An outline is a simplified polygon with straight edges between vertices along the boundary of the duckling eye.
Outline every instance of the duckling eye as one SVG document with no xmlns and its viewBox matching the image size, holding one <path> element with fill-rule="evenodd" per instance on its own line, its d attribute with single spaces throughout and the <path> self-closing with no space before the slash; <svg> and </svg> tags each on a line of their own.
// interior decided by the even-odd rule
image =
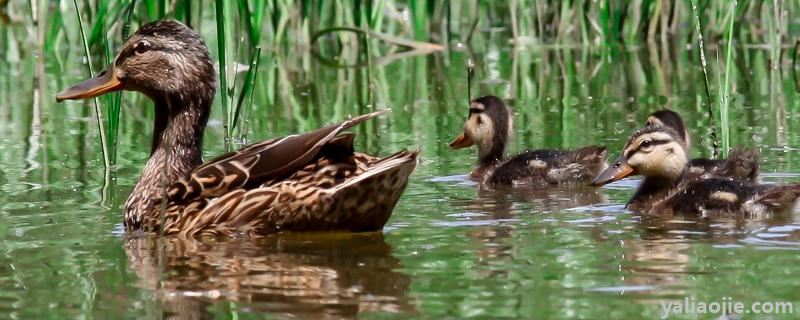
<svg viewBox="0 0 800 320">
<path fill-rule="evenodd" d="M 645 140 L 641 142 L 640 145 L 641 148 L 648 148 L 652 145 L 652 141 L 650 140 Z"/>
<path fill-rule="evenodd" d="M 646 123 L 646 127 L 647 125 L 648 127 L 653 125 L 652 121 L 648 120 Z"/>
<path fill-rule="evenodd" d="M 134 46 L 134 50 L 135 54 L 140 55 L 151 49 L 149 42 L 143 41 L 138 43 Z"/>
</svg>

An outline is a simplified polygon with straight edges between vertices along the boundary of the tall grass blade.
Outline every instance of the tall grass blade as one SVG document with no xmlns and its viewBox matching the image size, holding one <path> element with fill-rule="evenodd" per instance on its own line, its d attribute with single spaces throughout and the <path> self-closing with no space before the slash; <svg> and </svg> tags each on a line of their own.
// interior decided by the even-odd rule
<svg viewBox="0 0 800 320">
<path fill-rule="evenodd" d="M 796 92 L 800 92 L 800 77 L 798 77 L 798 68 L 797 64 L 798 58 L 798 51 L 800 51 L 800 38 L 796 40 L 794 50 L 792 66 L 794 79 L 795 81 L 795 88 Z"/>
<path fill-rule="evenodd" d="M 221 0 L 216 0 L 216 18 L 218 45 L 219 76 L 220 80 L 220 87 L 222 103 L 225 140 L 225 145 L 228 146 L 230 137 L 229 108 L 229 101 L 227 79 L 227 37 L 226 20 L 230 15 L 229 1 Z"/>
<path fill-rule="evenodd" d="M 113 92 L 115 93 L 105 95 L 104 98 L 106 99 L 107 121 L 108 136 L 109 156 L 110 164 L 114 165 L 116 162 L 117 129 L 118 129 L 121 96 L 121 92 Z M 106 65 L 113 63 L 114 55 L 110 43 L 112 42 L 106 39 L 104 47 L 106 61 Z M 102 33 L 107 34 L 105 31 Z"/>
<path fill-rule="evenodd" d="M 732 59 L 733 35 L 733 28 L 735 20 L 735 16 L 738 0 L 734 0 L 729 9 L 730 15 L 730 20 L 727 33 L 727 43 L 725 63 L 725 79 L 722 85 L 720 112 L 720 122 L 722 133 L 723 152 L 727 153 L 730 146 L 729 106 L 730 102 L 730 75 L 732 71 L 731 67 L 733 63 Z"/>
<path fill-rule="evenodd" d="M 472 99 L 472 82 L 474 75 L 474 70 L 475 66 L 474 63 L 471 58 L 467 60 L 467 66 L 466 64 L 467 72 L 467 103 L 469 103 Z"/>
<path fill-rule="evenodd" d="M 258 68 L 260 61 L 261 51 L 261 47 L 256 47 L 246 76 L 246 80 L 241 90 L 234 114 L 234 117 L 232 123 L 232 128 L 236 127 L 238 123 L 245 98 L 249 97 L 248 109 L 252 109 L 252 104 Z"/>
<path fill-rule="evenodd" d="M 691 0 L 692 10 L 694 18 L 697 35 L 701 65 L 704 77 L 704 83 L 706 96 L 707 108 L 709 119 L 711 133 L 710 136 L 713 150 L 712 157 L 717 158 L 719 154 L 719 143 L 716 131 L 715 118 L 712 107 L 712 101 L 710 93 L 707 69 L 707 64 L 704 49 L 703 38 L 700 20 L 700 16 L 697 7 L 696 0 Z"/>
<path fill-rule="evenodd" d="M 112 164 L 116 163 L 118 140 L 119 123 L 121 108 L 121 92 L 116 92 L 110 95 L 109 94 L 108 117 L 109 145 L 111 153 L 110 160 Z M 122 32 L 122 37 L 123 43 L 128 37 L 130 33 L 132 18 L 136 3 L 136 0 L 131 0 L 131 1 L 127 8 L 126 17 Z M 105 47 L 107 59 L 109 64 L 113 63 L 114 56 L 110 46 L 110 42 L 106 37 L 106 43 Z"/>
<path fill-rule="evenodd" d="M 108 148 L 107 137 L 102 113 L 97 98 L 92 99 L 94 105 L 97 123 L 100 134 L 100 141 L 102 148 L 103 163 L 105 168 L 110 168 L 111 166 Z M 87 61 L 87 65 L 89 76 L 90 77 L 95 74 L 91 62 L 91 55 L 85 31 L 84 30 L 82 16 L 78 5 L 77 0 L 73 0 L 73 2 L 76 13 L 83 45 Z"/>
</svg>

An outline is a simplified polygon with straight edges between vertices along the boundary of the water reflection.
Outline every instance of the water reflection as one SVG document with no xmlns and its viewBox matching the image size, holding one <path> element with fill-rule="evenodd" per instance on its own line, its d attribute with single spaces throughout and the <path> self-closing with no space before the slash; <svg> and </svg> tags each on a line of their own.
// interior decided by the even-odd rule
<svg viewBox="0 0 800 320">
<path fill-rule="evenodd" d="M 758 235 L 768 234 L 767 238 L 777 234 L 776 238 L 796 240 L 798 228 L 788 227 L 793 225 L 794 214 L 766 216 L 761 219 L 738 219 L 715 217 L 682 216 L 666 217 L 638 217 L 638 223 L 627 227 L 625 232 L 639 232 L 639 238 L 619 240 L 619 244 L 624 249 L 618 266 L 621 272 L 620 283 L 616 285 L 590 288 L 589 291 L 606 292 L 631 296 L 644 305 L 658 306 L 662 303 L 679 301 L 685 297 L 692 295 L 692 287 L 697 278 L 723 272 L 718 264 L 725 265 L 724 261 L 730 258 L 710 257 L 721 253 L 714 251 L 697 250 L 695 243 L 702 242 L 719 249 L 741 247 L 744 243 L 759 244 Z M 699 263 L 695 262 L 715 260 L 715 264 Z M 773 245 L 780 245 L 770 239 Z M 796 242 L 783 244 L 796 245 Z"/>
<path fill-rule="evenodd" d="M 473 196 L 463 196 L 452 200 L 451 205 L 458 211 L 479 212 L 495 219 L 506 219 L 513 218 L 519 211 L 521 205 L 529 206 L 530 210 L 525 212 L 540 212 L 544 213 L 557 212 L 582 206 L 602 204 L 608 201 L 606 196 L 596 188 L 586 187 L 543 188 L 532 186 L 506 187 L 491 187 L 482 185 L 475 187 L 477 194 Z"/>
<path fill-rule="evenodd" d="M 513 263 L 514 253 L 518 251 L 519 244 L 514 240 L 516 228 L 520 228 L 519 223 L 529 219 L 531 215 L 547 215 L 576 207 L 607 202 L 607 197 L 596 188 L 582 187 L 543 188 L 534 186 L 514 187 L 492 187 L 480 185 L 474 187 L 476 195 L 452 199 L 451 205 L 455 214 L 450 214 L 457 220 L 438 223 L 445 226 L 470 226 L 465 235 L 476 243 L 474 254 L 478 264 L 487 268 L 475 272 L 482 278 L 499 277 L 508 276 L 510 271 L 500 266 Z M 452 180 L 439 178 L 440 181 Z"/>
<path fill-rule="evenodd" d="M 392 256 L 392 247 L 385 242 L 381 233 L 357 234 L 284 235 L 258 239 L 231 239 L 223 241 L 202 240 L 138 238 L 132 237 L 125 239 L 125 249 L 130 267 L 138 276 L 142 287 L 153 291 L 155 296 L 162 301 L 164 316 L 186 319 L 208 318 L 207 308 L 218 301 L 234 301 L 244 303 L 248 312 L 266 312 L 287 318 L 350 318 L 365 312 L 415 313 L 415 309 L 405 292 L 409 289 L 410 277 L 395 270 L 400 267 L 400 261 Z"/>
</svg>

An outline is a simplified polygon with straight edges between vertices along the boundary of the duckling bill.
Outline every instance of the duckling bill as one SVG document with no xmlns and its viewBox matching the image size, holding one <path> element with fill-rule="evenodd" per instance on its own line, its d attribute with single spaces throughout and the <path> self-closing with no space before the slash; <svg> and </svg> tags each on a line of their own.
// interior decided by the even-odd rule
<svg viewBox="0 0 800 320">
<path fill-rule="evenodd" d="M 128 40 L 112 65 L 95 77 L 67 89 L 57 95 L 57 101 L 92 98 L 112 91 L 126 90 L 142 92 L 155 102 L 155 115 L 151 155 L 124 207 L 125 226 L 128 231 L 162 232 L 167 235 L 193 236 L 198 235 L 243 235 L 256 236 L 285 231 L 294 232 L 317 231 L 379 231 L 388 220 L 417 164 L 418 152 L 404 150 L 384 158 L 354 151 L 354 135 L 344 131 L 387 112 L 379 111 L 359 116 L 309 132 L 256 143 L 206 162 L 202 160 L 203 135 L 216 91 L 216 76 L 206 44 L 196 32 L 176 21 L 162 21 L 144 25 Z"/>
<path fill-rule="evenodd" d="M 718 177 L 697 176 L 688 172 L 689 158 L 685 140 L 679 132 L 670 127 L 658 125 L 651 125 L 635 132 L 625 145 L 619 158 L 607 169 L 596 177 L 592 184 L 599 186 L 634 175 L 644 176 L 644 180 L 626 206 L 631 210 L 648 215 L 670 215 L 676 213 L 687 213 L 692 214 L 758 217 L 768 213 L 783 213 L 793 210 L 796 200 L 800 194 L 800 185 L 796 184 L 781 186 L 755 184 L 749 181 Z"/>
<path fill-rule="evenodd" d="M 513 121 L 512 112 L 499 97 L 488 95 L 474 100 L 470 103 L 468 116 L 462 133 L 449 144 L 452 149 L 459 149 L 476 145 L 478 149 L 478 166 L 469 174 L 472 180 L 491 185 L 523 185 L 546 186 L 569 184 L 588 184 L 601 171 L 607 166 L 605 160 L 606 148 L 602 146 L 589 146 L 574 150 L 565 150 L 543 149 L 528 151 L 508 159 L 504 158 L 505 147 L 513 131 L 512 125 Z"/>
</svg>

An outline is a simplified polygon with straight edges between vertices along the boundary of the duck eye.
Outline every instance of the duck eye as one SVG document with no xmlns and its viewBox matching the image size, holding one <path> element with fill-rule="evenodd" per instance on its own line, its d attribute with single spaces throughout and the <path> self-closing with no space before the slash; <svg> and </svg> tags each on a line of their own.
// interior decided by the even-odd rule
<svg viewBox="0 0 800 320">
<path fill-rule="evenodd" d="M 651 146 L 652 145 L 652 141 L 650 140 L 645 140 L 641 142 L 640 147 L 643 148 L 647 148 Z"/>
<path fill-rule="evenodd" d="M 144 41 L 137 43 L 134 48 L 134 50 L 135 54 L 140 55 L 144 53 L 149 50 L 150 50 L 150 45 L 148 42 Z"/>
</svg>

